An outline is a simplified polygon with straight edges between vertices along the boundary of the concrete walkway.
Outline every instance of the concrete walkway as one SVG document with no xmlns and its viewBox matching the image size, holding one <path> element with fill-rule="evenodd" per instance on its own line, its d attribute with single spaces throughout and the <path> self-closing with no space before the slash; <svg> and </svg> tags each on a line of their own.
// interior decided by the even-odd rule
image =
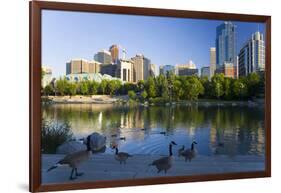
<svg viewBox="0 0 281 193">
<path fill-rule="evenodd" d="M 64 157 L 64 155 L 52 155 L 42 154 L 42 180 L 43 184 L 56 183 L 63 183 L 107 180 L 128 179 L 165 176 L 175 176 L 209 174 L 254 171 L 264 171 L 264 157 L 258 156 L 238 156 L 234 157 L 222 156 L 198 156 L 190 162 L 185 162 L 183 158 L 174 157 L 174 163 L 172 168 L 166 174 L 162 172 L 158 174 L 156 168 L 153 166 L 148 166 L 152 161 L 161 157 L 162 156 L 148 155 L 135 155 L 127 160 L 127 165 L 121 165 L 115 160 L 113 155 L 103 154 L 96 154 L 91 156 L 91 159 L 81 165 L 78 169 L 79 172 L 84 172 L 84 175 L 73 181 L 69 180 L 71 169 L 67 167 L 58 168 L 47 173 L 46 170 L 60 159 Z"/>
</svg>

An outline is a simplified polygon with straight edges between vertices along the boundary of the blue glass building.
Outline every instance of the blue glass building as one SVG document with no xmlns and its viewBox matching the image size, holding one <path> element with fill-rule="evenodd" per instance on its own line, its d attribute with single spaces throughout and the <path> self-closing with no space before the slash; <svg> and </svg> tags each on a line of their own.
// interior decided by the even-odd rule
<svg viewBox="0 0 281 193">
<path fill-rule="evenodd" d="M 217 69 L 220 69 L 224 64 L 225 63 L 232 63 L 235 67 L 237 64 L 237 60 L 236 55 L 237 57 L 236 48 L 237 50 L 236 31 L 236 25 L 232 24 L 232 22 L 224 22 L 224 23 L 216 27 L 216 55 Z"/>
</svg>

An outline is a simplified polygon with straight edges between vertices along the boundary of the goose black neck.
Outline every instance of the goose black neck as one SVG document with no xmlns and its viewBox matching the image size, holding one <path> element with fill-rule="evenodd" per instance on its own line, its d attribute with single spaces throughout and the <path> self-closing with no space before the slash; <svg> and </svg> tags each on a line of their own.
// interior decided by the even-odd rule
<svg viewBox="0 0 281 193">
<path fill-rule="evenodd" d="M 115 151 L 116 156 L 118 153 L 118 148 L 116 146 Z"/>
<path fill-rule="evenodd" d="M 192 143 L 191 146 L 191 150 L 194 150 L 194 143 Z"/>
<path fill-rule="evenodd" d="M 90 142 L 87 142 L 87 151 L 91 151 Z"/>
<path fill-rule="evenodd" d="M 172 150 L 172 144 L 170 144 L 169 147 L 169 155 L 172 156 L 173 155 Z"/>
</svg>

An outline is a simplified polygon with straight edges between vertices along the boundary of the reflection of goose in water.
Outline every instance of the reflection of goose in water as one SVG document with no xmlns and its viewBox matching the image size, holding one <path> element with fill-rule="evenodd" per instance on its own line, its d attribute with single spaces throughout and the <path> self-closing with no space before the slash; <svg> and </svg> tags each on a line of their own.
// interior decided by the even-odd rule
<svg viewBox="0 0 281 193">
<path fill-rule="evenodd" d="M 196 155 L 195 144 L 197 144 L 197 142 L 193 141 L 191 145 L 191 148 L 189 149 L 187 149 L 181 152 L 181 157 L 182 155 L 185 159 L 185 161 L 189 160 L 189 162 L 194 158 L 195 158 Z"/>
<path fill-rule="evenodd" d="M 150 164 L 148 165 L 150 166 L 154 166 L 158 169 L 157 173 L 161 172 L 163 170 L 166 174 L 167 170 L 169 170 L 172 166 L 173 162 L 173 158 L 172 147 L 174 145 L 178 145 L 173 141 L 171 141 L 169 145 L 169 156 L 163 157 L 159 159 L 155 160 Z"/>
<path fill-rule="evenodd" d="M 183 144 L 182 146 L 179 150 L 178 148 L 178 157 L 180 157 L 182 152 L 184 151 L 185 147 Z"/>
<path fill-rule="evenodd" d="M 48 172 L 58 167 L 64 166 L 68 166 L 71 168 L 72 168 L 71 174 L 69 179 L 72 180 L 76 179 L 78 176 L 82 176 L 84 174 L 82 173 L 78 173 L 77 168 L 80 164 L 80 163 L 85 161 L 89 159 L 92 152 L 91 150 L 90 143 L 90 135 L 89 137 L 88 135 L 86 145 L 87 143 L 87 150 L 84 150 L 80 151 L 70 154 L 66 155 L 64 158 L 59 161 L 54 165 L 47 170 L 47 172 Z M 74 171 L 75 173 L 75 177 L 73 177 Z"/>
</svg>

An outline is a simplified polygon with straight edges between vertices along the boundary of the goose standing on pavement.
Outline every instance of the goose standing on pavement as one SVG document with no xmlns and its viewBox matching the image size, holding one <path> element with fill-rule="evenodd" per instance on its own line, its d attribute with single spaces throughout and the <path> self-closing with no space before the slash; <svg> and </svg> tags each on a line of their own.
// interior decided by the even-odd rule
<svg viewBox="0 0 281 193">
<path fill-rule="evenodd" d="M 166 156 L 159 159 L 155 160 L 150 164 L 148 165 L 153 166 L 154 166 L 158 169 L 157 173 L 161 172 L 163 170 L 166 174 L 168 169 L 169 170 L 172 167 L 173 163 L 173 159 L 172 146 L 174 145 L 178 145 L 173 141 L 171 141 L 169 145 L 169 156 Z"/>
<path fill-rule="evenodd" d="M 115 149 L 115 159 L 120 162 L 121 165 L 122 163 L 126 164 L 126 160 L 130 157 L 131 157 L 133 156 L 125 152 L 119 152 L 119 150 L 116 144 L 114 147 L 113 145 L 113 149 Z"/>
<path fill-rule="evenodd" d="M 181 157 L 182 155 L 185 159 L 185 161 L 189 160 L 189 163 L 194 157 L 195 159 L 196 154 L 195 145 L 196 144 L 198 143 L 195 141 L 193 141 L 191 145 L 191 148 L 189 149 L 187 149 L 181 152 Z"/>
<path fill-rule="evenodd" d="M 70 180 L 74 180 L 75 179 L 79 176 L 81 176 L 84 174 L 82 173 L 78 173 L 78 171 L 77 169 L 81 162 L 83 162 L 89 159 L 92 153 L 90 145 L 90 135 L 89 137 L 88 135 L 86 144 L 87 146 L 87 150 L 84 150 L 72 153 L 67 155 L 62 159 L 59 161 L 54 165 L 47 170 L 47 172 L 48 172 L 58 167 L 64 166 L 68 166 L 71 168 L 72 168 L 71 174 L 69 178 Z M 75 172 L 75 176 L 73 177 L 74 172 Z"/>
</svg>

